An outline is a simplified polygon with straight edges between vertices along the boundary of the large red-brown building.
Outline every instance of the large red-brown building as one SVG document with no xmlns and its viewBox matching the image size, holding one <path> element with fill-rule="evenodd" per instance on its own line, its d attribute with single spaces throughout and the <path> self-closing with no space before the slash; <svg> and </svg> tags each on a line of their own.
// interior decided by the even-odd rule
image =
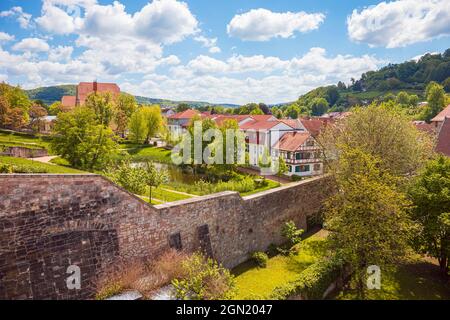
<svg viewBox="0 0 450 320">
<path fill-rule="evenodd" d="M 120 95 L 120 89 L 118 85 L 113 83 L 100 83 L 95 81 L 93 82 L 80 82 L 76 88 L 76 96 L 63 96 L 61 102 L 64 107 L 73 108 L 76 106 L 84 105 L 87 97 L 92 93 L 103 93 L 108 92 L 114 95 Z"/>
</svg>

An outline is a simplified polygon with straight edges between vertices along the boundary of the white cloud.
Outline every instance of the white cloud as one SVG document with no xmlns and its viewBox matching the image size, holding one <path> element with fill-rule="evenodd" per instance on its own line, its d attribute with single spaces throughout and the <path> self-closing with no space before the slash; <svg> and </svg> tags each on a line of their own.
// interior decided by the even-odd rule
<svg viewBox="0 0 450 320">
<path fill-rule="evenodd" d="M 227 26 L 227 31 L 229 35 L 243 40 L 256 41 L 267 41 L 274 37 L 288 38 L 293 36 L 295 32 L 299 32 L 304 33 L 318 28 L 320 24 L 324 21 L 325 15 L 321 13 L 317 13 L 309 14 L 305 12 L 294 12 L 277 13 L 262 8 L 250 10 L 250 11 L 239 15 L 235 15 Z"/>
<path fill-rule="evenodd" d="M 42 16 L 36 19 L 36 23 L 43 29 L 48 32 L 56 34 L 68 34 L 72 33 L 79 27 L 82 22 L 81 18 L 76 15 L 70 15 L 64 10 L 48 2 L 45 2 L 42 9 Z"/>
<path fill-rule="evenodd" d="M 8 76 L 5 74 L 0 74 L 0 82 L 6 82 L 8 80 Z"/>
<path fill-rule="evenodd" d="M 194 15 L 189 10 L 188 5 L 184 2 L 180 2 L 173 0 L 154 0 L 153 2 L 148 4 L 133 16 L 136 34 L 142 37 L 153 41 L 157 43 L 169 44 L 181 41 L 187 36 L 192 35 L 198 32 L 198 22 Z"/>
<path fill-rule="evenodd" d="M 391 2 L 382 2 L 377 5 L 366 8 L 360 11 L 354 10 L 352 14 L 347 18 L 347 26 L 350 39 L 356 42 L 363 42 L 372 46 L 383 46 L 389 48 L 403 47 L 415 43 L 425 41 L 444 36 L 450 35 L 450 1 L 446 0 L 400 0 Z"/>
<path fill-rule="evenodd" d="M 215 46 L 210 48 L 209 47 L 209 52 L 213 54 L 216 53 L 220 53 L 221 51 L 220 47 Z"/>
<path fill-rule="evenodd" d="M 15 37 L 14 36 L 4 32 L 0 32 L 0 43 L 2 42 L 6 42 L 14 40 Z"/>
<path fill-rule="evenodd" d="M 69 61 L 71 58 L 73 51 L 73 47 L 69 46 L 59 46 L 51 49 L 48 56 L 48 60 L 54 62 L 65 61 Z"/>
<path fill-rule="evenodd" d="M 49 51 L 50 48 L 48 44 L 45 40 L 37 38 L 25 38 L 18 43 L 13 46 L 13 50 L 17 51 L 28 52 L 44 52 Z"/>
<path fill-rule="evenodd" d="M 16 17 L 17 21 L 18 21 L 21 28 L 26 29 L 30 27 L 30 23 L 31 21 L 32 15 L 24 12 L 22 8 L 23 7 L 15 6 L 17 7 L 13 7 L 9 10 L 0 12 L 0 17 Z"/>
</svg>

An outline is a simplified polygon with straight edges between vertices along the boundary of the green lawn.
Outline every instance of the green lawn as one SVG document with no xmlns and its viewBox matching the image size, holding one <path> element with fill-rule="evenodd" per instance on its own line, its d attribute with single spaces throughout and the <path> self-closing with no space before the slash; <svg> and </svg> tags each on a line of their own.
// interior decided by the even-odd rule
<svg viewBox="0 0 450 320">
<path fill-rule="evenodd" d="M 325 242 L 323 232 L 319 232 L 304 240 L 300 245 L 300 248 L 297 254 L 293 256 L 288 256 L 278 255 L 273 257 L 268 260 L 266 268 L 259 268 L 251 261 L 242 264 L 233 269 L 233 272 L 236 276 L 236 281 L 238 292 L 234 299 L 267 299 L 275 288 L 287 282 L 296 280 L 299 274 L 310 265 L 318 260 L 324 253 L 324 249 Z"/>
<path fill-rule="evenodd" d="M 158 187 L 160 188 L 153 188 L 152 191 L 152 198 L 158 199 L 159 200 L 163 202 L 170 202 L 187 199 L 191 198 L 191 196 L 174 192 L 171 191 L 163 187 Z M 146 192 L 147 197 L 148 196 L 149 192 Z"/>
<path fill-rule="evenodd" d="M 153 161 L 163 163 L 172 163 L 171 156 L 171 151 L 160 147 L 144 146 L 139 146 L 127 144 L 121 144 L 121 147 L 125 147 L 124 149 L 129 153 L 131 157 L 131 161 L 138 162 L 149 161 Z M 125 148 L 131 146 L 131 148 Z"/>
<path fill-rule="evenodd" d="M 0 164 L 6 164 L 15 166 L 25 173 L 47 173 L 70 174 L 81 174 L 86 172 L 71 168 L 57 165 L 43 163 L 31 160 L 20 158 L 0 156 Z"/>
<path fill-rule="evenodd" d="M 418 256 L 415 256 L 399 266 L 396 270 L 386 271 L 381 273 L 381 290 L 367 290 L 367 300 L 450 300 L 450 285 L 445 283 L 439 274 L 439 266 Z M 353 290 L 347 290 L 337 294 L 335 298 L 343 300 L 352 300 L 357 298 Z"/>
<path fill-rule="evenodd" d="M 0 129 L 0 145 L 9 146 L 19 146 L 31 148 L 42 148 L 49 149 L 49 138 L 47 137 L 30 135 L 22 133 L 5 131 Z"/>
<path fill-rule="evenodd" d="M 280 185 L 281 184 L 272 180 L 266 179 L 266 180 L 268 183 L 268 185 L 264 187 L 259 188 L 249 192 L 241 192 L 240 195 L 244 197 L 245 196 L 246 196 L 258 193 L 264 191 L 279 187 Z"/>
</svg>

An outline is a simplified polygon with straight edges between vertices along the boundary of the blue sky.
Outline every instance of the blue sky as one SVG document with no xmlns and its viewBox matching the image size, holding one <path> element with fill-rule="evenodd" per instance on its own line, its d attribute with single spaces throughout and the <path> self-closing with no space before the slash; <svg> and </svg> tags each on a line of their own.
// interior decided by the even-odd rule
<svg viewBox="0 0 450 320">
<path fill-rule="evenodd" d="M 32 1 L 2 0 L 0 4 L 0 79 L 26 88 L 93 80 L 117 82 L 125 92 L 152 97 L 180 100 L 199 100 L 220 103 L 236 103 L 259 102 L 274 103 L 294 100 L 301 94 L 320 85 L 333 84 L 340 80 L 346 82 L 366 71 L 375 69 L 389 63 L 403 62 L 428 52 L 441 52 L 450 47 L 450 2 L 446 0 L 346 1 L 324 0 L 282 1 L 256 1 L 194 0 L 190 1 L 160 0 L 151 1 L 137 0 L 108 1 L 104 0 L 54 0 Z"/>
</svg>

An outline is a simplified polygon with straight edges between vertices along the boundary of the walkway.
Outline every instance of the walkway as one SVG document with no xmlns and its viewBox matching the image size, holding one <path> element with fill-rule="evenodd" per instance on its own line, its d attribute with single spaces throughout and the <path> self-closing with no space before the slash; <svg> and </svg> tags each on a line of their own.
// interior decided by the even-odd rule
<svg viewBox="0 0 450 320">
<path fill-rule="evenodd" d="M 54 165 L 54 164 L 50 162 L 53 159 L 57 158 L 59 156 L 44 156 L 46 157 L 29 158 L 27 159 L 30 160 L 31 160 L 43 163 L 50 164 Z"/>
<path fill-rule="evenodd" d="M 292 183 L 293 181 L 283 176 L 279 177 L 275 175 L 265 175 L 267 176 L 262 176 L 265 177 L 267 179 L 272 180 L 276 182 L 278 182 L 282 184 Z M 238 167 L 237 170 L 243 173 L 245 173 L 255 175 L 261 175 L 259 170 L 247 167 Z"/>
</svg>

